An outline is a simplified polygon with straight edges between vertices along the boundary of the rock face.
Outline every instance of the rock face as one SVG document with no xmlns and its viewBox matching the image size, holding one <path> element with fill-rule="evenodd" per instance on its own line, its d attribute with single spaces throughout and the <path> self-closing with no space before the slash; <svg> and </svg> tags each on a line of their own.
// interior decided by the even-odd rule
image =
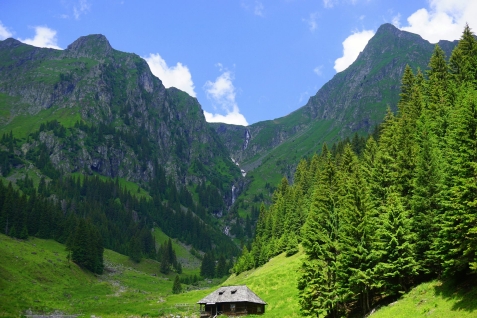
<svg viewBox="0 0 477 318">
<path fill-rule="evenodd" d="M 435 46 L 417 35 L 400 30 L 390 24 L 385 24 L 380 27 L 353 64 L 343 71 L 338 73 L 313 96 L 309 100 L 305 106 L 284 117 L 273 120 L 260 122 L 245 128 L 238 128 L 232 125 L 214 124 L 212 126 L 222 139 L 234 158 L 246 163 L 249 170 L 259 166 L 265 157 L 270 155 L 279 146 L 296 151 L 298 159 L 309 153 L 309 147 L 294 147 L 293 142 L 304 144 L 304 139 L 315 139 L 314 147 L 325 141 L 331 142 L 350 136 L 356 132 L 368 133 L 383 120 L 387 106 L 396 111 L 400 90 L 402 75 L 407 63 L 416 72 L 419 67 L 424 72 Z M 441 41 L 437 44 L 444 50 L 449 57 L 457 42 Z M 251 138 L 246 149 L 241 148 L 245 129 L 250 132 Z"/>
<path fill-rule="evenodd" d="M 343 124 L 343 134 L 356 131 L 368 131 L 381 121 L 384 116 L 385 109 L 389 105 L 395 112 L 399 95 L 402 75 L 408 63 L 416 73 L 418 68 L 425 70 L 434 49 L 434 45 L 423 39 L 418 35 L 399 30 L 391 24 L 385 24 L 380 27 L 353 64 L 344 71 L 337 74 L 316 93 L 302 109 L 303 115 L 316 119 L 333 119 Z M 446 52 L 447 56 L 450 56 L 451 51 L 457 42 L 442 41 L 438 43 Z"/>
<path fill-rule="evenodd" d="M 137 55 L 114 50 L 104 36 L 99 34 L 81 37 L 63 50 L 36 48 L 12 39 L 0 41 L 0 94 L 6 101 L 0 114 L 0 125 L 15 130 L 20 115 L 35 118 L 36 122 L 44 122 L 55 119 L 68 128 L 66 134 L 58 134 L 46 129 L 37 135 L 31 135 L 22 148 L 26 153 L 44 143 L 48 149 L 51 161 L 63 173 L 77 172 L 96 173 L 111 177 L 119 176 L 140 183 L 148 182 L 154 174 L 155 165 L 161 166 L 178 183 L 214 181 L 226 200 L 231 200 L 230 187 L 241 178 L 240 170 L 231 161 L 227 150 L 206 122 L 200 105 L 196 99 L 175 88 L 166 89 L 160 80 L 152 74 L 147 63 Z M 202 169 L 193 169 L 195 162 L 200 162 Z"/>
</svg>

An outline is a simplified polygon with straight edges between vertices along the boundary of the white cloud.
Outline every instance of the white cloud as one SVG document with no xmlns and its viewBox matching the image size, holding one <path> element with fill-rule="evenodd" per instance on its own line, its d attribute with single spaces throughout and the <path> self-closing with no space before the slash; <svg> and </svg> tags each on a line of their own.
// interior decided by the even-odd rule
<svg viewBox="0 0 477 318">
<path fill-rule="evenodd" d="M 61 50 L 57 43 L 57 31 L 56 31 L 45 26 L 35 26 L 35 35 L 33 38 L 21 39 L 19 38 L 18 40 L 24 43 L 38 47 L 58 49 Z"/>
<path fill-rule="evenodd" d="M 371 30 L 364 30 L 360 32 L 355 32 L 344 40 L 342 43 L 343 45 L 343 56 L 335 60 L 334 68 L 338 73 L 344 70 L 355 61 L 359 54 L 363 50 L 370 39 L 371 39 L 375 32 Z"/>
<path fill-rule="evenodd" d="M 332 8 L 334 6 L 335 2 L 334 0 L 323 0 L 323 4 L 325 8 Z"/>
<path fill-rule="evenodd" d="M 4 39 L 12 37 L 13 33 L 8 30 L 8 28 L 3 25 L 1 21 L 0 22 L 0 40 L 4 40 Z"/>
<path fill-rule="evenodd" d="M 207 81 L 204 86 L 207 96 L 207 98 L 211 100 L 216 111 L 219 106 L 221 111 L 225 111 L 226 115 L 216 113 L 214 114 L 204 111 L 205 118 L 209 122 L 219 122 L 238 125 L 249 126 L 244 116 L 241 114 L 235 99 L 236 95 L 236 91 L 233 82 L 233 75 L 230 71 L 226 70 L 213 82 L 211 81 Z M 223 70 L 222 66 L 219 64 L 219 69 Z"/>
<path fill-rule="evenodd" d="M 392 18 L 392 23 L 395 27 L 400 28 L 400 22 L 401 14 L 399 13 Z"/>
<path fill-rule="evenodd" d="M 319 76 L 322 76 L 323 74 L 322 69 L 323 71 L 323 65 L 320 65 L 316 67 L 313 70 L 313 72 Z"/>
<path fill-rule="evenodd" d="M 175 66 L 169 67 L 163 58 L 158 54 L 150 54 L 149 57 L 143 57 L 149 65 L 151 72 L 161 80 L 166 88 L 175 87 L 186 92 L 191 96 L 196 97 L 195 89 L 191 74 L 188 67 L 179 62 Z"/>
<path fill-rule="evenodd" d="M 80 20 L 79 19 L 82 14 L 86 14 L 90 9 L 91 8 L 91 4 L 86 0 L 80 0 L 78 4 L 73 6 L 73 13 L 76 20 Z"/>
<path fill-rule="evenodd" d="M 459 39 L 466 23 L 475 30 L 477 27 L 477 1 L 473 0 L 429 0 L 429 9 L 421 8 L 407 18 L 408 25 L 400 28 L 403 30 L 418 34 L 425 39 L 432 43 L 436 43 L 440 40 L 454 40 Z"/>
<path fill-rule="evenodd" d="M 254 13 L 255 15 L 263 17 L 264 15 L 264 6 L 261 2 L 257 1 L 255 2 Z"/>
<path fill-rule="evenodd" d="M 317 22 L 318 12 L 313 12 L 315 13 L 310 13 L 309 18 L 307 19 L 302 19 L 302 21 L 306 22 L 308 25 L 311 32 L 313 32 L 317 29 L 318 25 Z"/>
<path fill-rule="evenodd" d="M 204 110 L 204 115 L 207 122 L 215 122 L 222 123 L 231 124 L 235 125 L 248 126 L 248 123 L 243 115 L 238 112 L 239 111 L 235 112 L 227 113 L 227 115 L 215 114 L 210 113 Z"/>
</svg>

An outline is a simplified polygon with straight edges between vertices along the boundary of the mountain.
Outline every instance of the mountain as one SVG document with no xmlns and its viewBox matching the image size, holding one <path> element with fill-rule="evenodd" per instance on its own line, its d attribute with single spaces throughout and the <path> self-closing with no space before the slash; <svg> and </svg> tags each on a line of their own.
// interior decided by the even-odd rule
<svg viewBox="0 0 477 318">
<path fill-rule="evenodd" d="M 53 137 L 47 135 L 40 137 L 47 142 L 53 163 L 63 173 L 79 171 L 85 173 L 97 172 L 108 177 L 123 177 L 136 182 L 146 182 L 152 178 L 154 160 L 166 169 L 169 175 L 173 175 L 176 181 L 185 184 L 189 181 L 197 182 L 206 180 L 208 172 L 189 172 L 189 167 L 198 161 L 211 169 L 223 165 L 228 171 L 222 176 L 228 190 L 240 175 L 228 157 L 227 151 L 217 139 L 217 135 L 208 128 L 200 106 L 196 99 L 175 88 L 166 89 L 160 80 L 152 75 L 146 62 L 137 55 L 115 51 L 103 35 L 91 35 L 80 38 L 63 51 L 33 47 L 10 38 L 0 43 L 0 91 L 2 95 L 2 132 L 13 130 L 16 137 L 25 137 L 39 127 L 42 121 L 57 119 L 68 128 L 79 120 L 91 125 L 115 130 L 131 136 L 134 140 L 120 140 L 120 145 L 108 145 L 111 134 L 103 133 L 105 140 L 89 148 L 82 144 L 77 151 L 72 151 Z M 143 144 L 153 148 L 154 155 L 137 153 L 134 144 Z M 33 124 L 25 127 L 24 123 L 34 117 L 38 117 Z M 23 151 L 27 151 L 31 145 L 26 144 Z"/>
<path fill-rule="evenodd" d="M 70 177 L 98 176 L 97 182 L 90 178 L 86 182 L 101 183 L 103 188 L 120 187 L 108 184 L 108 180 L 117 180 L 122 185 L 127 184 L 133 195 L 146 192 L 155 203 L 154 213 L 149 211 L 142 213 L 129 202 L 121 202 L 136 224 L 159 222 L 172 228 L 162 230 L 171 236 L 179 234 L 190 243 L 199 232 L 187 233 L 192 225 L 200 227 L 209 247 L 227 243 L 227 254 L 235 253 L 236 249 L 230 238 L 221 233 L 221 226 L 212 215 L 224 215 L 233 200 L 232 186 L 240 184 L 242 176 L 215 131 L 208 126 L 198 100 L 175 88 L 166 89 L 160 80 L 152 74 L 147 63 L 137 55 L 114 50 L 103 35 L 96 34 L 79 38 L 64 50 L 37 48 L 12 39 L 0 40 L 0 136 L 3 135 L 0 147 L 1 175 L 16 187 L 32 179 L 36 188 L 43 180 L 54 189 L 60 189 L 58 180 Z M 45 194 L 51 198 L 59 197 L 74 204 L 77 195 L 52 193 Z M 124 245 L 119 251 L 123 252 L 128 249 Z M 203 229 L 201 224 L 211 225 Z"/>
<path fill-rule="evenodd" d="M 354 62 L 345 70 L 337 74 L 311 97 L 306 105 L 284 117 L 256 123 L 246 127 L 223 124 L 211 124 L 242 169 L 253 179 L 250 189 L 271 193 L 265 188 L 266 182 L 275 186 L 283 175 L 287 176 L 290 180 L 297 162 L 301 158 L 320 151 L 323 143 L 331 144 L 354 134 L 364 135 L 372 132 L 375 126 L 383 120 L 387 107 L 393 111 L 397 110 L 402 75 L 407 64 L 416 72 L 419 67 L 424 72 L 435 46 L 418 35 L 399 30 L 391 24 L 385 24 L 380 27 Z M 458 42 L 440 41 L 438 45 L 442 48 L 448 57 Z M 249 136 L 246 142 L 245 136 Z"/>
</svg>

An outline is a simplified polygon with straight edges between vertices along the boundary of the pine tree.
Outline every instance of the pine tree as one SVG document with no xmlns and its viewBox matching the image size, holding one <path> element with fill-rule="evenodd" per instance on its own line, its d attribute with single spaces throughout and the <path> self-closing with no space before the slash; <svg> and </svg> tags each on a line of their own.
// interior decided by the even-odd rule
<svg viewBox="0 0 477 318">
<path fill-rule="evenodd" d="M 74 234 L 73 242 L 71 246 L 72 256 L 72 261 L 79 265 L 87 268 L 91 267 L 90 258 L 89 260 L 88 251 L 90 244 L 89 237 L 88 237 L 86 221 L 84 219 L 80 219 Z"/>
<path fill-rule="evenodd" d="M 175 294 L 180 294 L 182 292 L 182 288 L 180 280 L 179 275 L 176 275 L 174 281 L 172 289 L 172 293 Z"/>
<path fill-rule="evenodd" d="M 368 185 L 365 179 L 365 174 L 357 158 L 353 153 L 349 145 L 345 147 L 342 161 L 340 194 L 342 202 L 343 228 L 341 237 L 342 245 L 342 253 L 341 266 L 339 272 L 342 292 L 345 296 L 347 302 L 357 300 L 363 311 L 363 315 L 370 311 L 370 305 L 371 293 L 374 286 L 374 267 L 376 263 L 373 252 L 373 235 L 376 229 L 375 222 L 373 222 L 373 208 Z M 370 151 L 368 147 L 366 151 Z"/>
<path fill-rule="evenodd" d="M 301 277 L 298 284 L 301 309 L 304 315 L 318 315 L 325 314 L 331 317 L 338 317 L 342 309 L 342 297 L 337 276 L 340 263 L 341 244 L 340 239 L 341 223 L 338 198 L 338 182 L 336 168 L 329 151 L 323 157 L 325 161 L 320 181 L 315 190 L 307 220 L 302 229 L 302 242 L 306 255 L 306 260 L 303 264 Z"/>
<path fill-rule="evenodd" d="M 437 146 L 437 138 L 433 133 L 428 121 L 427 117 L 423 116 L 418 124 L 418 129 L 417 138 L 419 146 L 419 152 L 416 159 L 416 167 L 413 179 L 413 186 L 410 204 L 412 232 L 415 233 L 415 246 L 416 260 L 419 264 L 419 271 L 422 273 L 438 273 L 440 270 L 439 262 L 436 258 L 435 251 L 434 238 L 439 229 L 438 215 L 441 208 L 440 201 L 442 200 L 440 188 L 441 188 L 442 176 L 441 166 L 443 164 L 440 159 L 442 157 Z"/>
<path fill-rule="evenodd" d="M 383 281 L 385 293 L 392 295 L 407 291 L 408 288 L 413 279 L 417 274 L 417 264 L 414 258 L 414 249 L 409 215 L 405 209 L 397 192 L 392 188 L 389 189 L 385 204 L 382 208 L 382 223 L 378 231 L 377 249 L 380 254 L 380 261 L 376 267 L 376 271 Z"/>
<path fill-rule="evenodd" d="M 472 263 L 477 260 L 477 219 L 475 211 L 477 199 L 477 185 L 475 181 L 477 174 L 477 92 L 470 83 L 464 83 L 460 87 L 454 107 L 450 113 L 448 133 L 446 137 L 447 148 L 445 154 L 446 160 L 444 186 L 444 211 L 440 217 L 441 227 L 438 240 L 436 244 L 439 248 L 438 255 L 440 256 L 445 274 L 450 275 L 468 270 Z"/>
<path fill-rule="evenodd" d="M 169 250 L 166 242 L 160 247 L 159 251 L 160 257 L 160 272 L 164 274 L 168 274 L 170 270 L 170 265 L 171 267 L 170 261 Z"/>
<path fill-rule="evenodd" d="M 133 261 L 137 263 L 139 263 L 141 260 L 142 259 L 141 246 L 140 242 L 139 237 L 135 236 L 133 236 L 130 241 L 128 251 L 129 249 L 129 258 Z"/>
<path fill-rule="evenodd" d="M 226 275 L 227 274 L 226 269 L 226 260 L 224 256 L 222 254 L 219 258 L 217 265 L 217 267 L 216 271 L 217 277 L 222 277 Z"/>
<path fill-rule="evenodd" d="M 453 51 L 450 58 L 449 63 L 450 72 L 457 85 L 467 82 L 469 83 L 475 81 L 477 78 L 477 43 L 469 26 L 466 24 L 462 35 L 458 44 Z"/>
<path fill-rule="evenodd" d="M 200 269 L 200 275 L 204 278 L 214 278 L 215 276 L 215 261 L 214 257 L 212 253 L 206 253 L 202 261 Z"/>
</svg>

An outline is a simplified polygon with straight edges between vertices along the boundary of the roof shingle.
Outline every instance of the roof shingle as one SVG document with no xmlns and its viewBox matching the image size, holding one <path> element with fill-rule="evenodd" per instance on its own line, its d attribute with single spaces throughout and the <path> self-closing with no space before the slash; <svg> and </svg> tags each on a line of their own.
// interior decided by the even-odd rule
<svg viewBox="0 0 477 318">
<path fill-rule="evenodd" d="M 267 304 L 261 299 L 246 286 L 244 285 L 240 285 L 238 286 L 226 286 L 218 288 L 218 289 L 197 302 L 199 304 L 210 304 L 232 302 L 247 302 L 261 304 Z"/>
</svg>

